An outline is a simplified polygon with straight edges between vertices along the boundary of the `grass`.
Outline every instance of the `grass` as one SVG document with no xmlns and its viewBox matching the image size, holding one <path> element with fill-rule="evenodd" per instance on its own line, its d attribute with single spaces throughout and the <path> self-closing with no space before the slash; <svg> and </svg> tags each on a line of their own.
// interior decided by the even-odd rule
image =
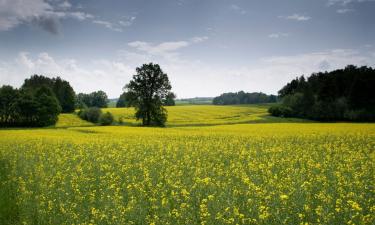
<svg viewBox="0 0 375 225">
<path fill-rule="evenodd" d="M 375 163 L 375 124 L 288 122 L 282 119 L 274 120 L 265 113 L 265 106 L 182 106 L 169 108 L 170 118 L 169 128 L 151 128 L 120 126 L 87 126 L 77 122 L 69 124 L 74 115 L 62 115 L 60 129 L 28 129 L 0 130 L 0 224 L 348 224 L 375 224 L 374 173 Z M 107 109 L 119 116 L 126 115 L 128 109 Z"/>
</svg>

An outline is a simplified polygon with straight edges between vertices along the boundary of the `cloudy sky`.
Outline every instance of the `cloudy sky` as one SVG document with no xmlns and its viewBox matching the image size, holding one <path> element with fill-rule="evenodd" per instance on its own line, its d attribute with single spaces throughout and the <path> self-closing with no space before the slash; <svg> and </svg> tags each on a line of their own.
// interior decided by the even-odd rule
<svg viewBox="0 0 375 225">
<path fill-rule="evenodd" d="M 179 98 L 201 96 L 215 96 L 224 92 L 244 90 L 249 92 L 258 91 L 275 94 L 286 82 L 299 75 L 339 68 L 349 64 L 375 66 L 375 0 L 370 0 L 0 0 L 0 85 L 9 84 L 18 87 L 22 84 L 23 80 L 33 74 L 43 74 L 49 76 L 60 76 L 70 82 L 77 92 L 89 92 L 102 89 L 111 97 L 117 97 L 122 91 L 122 87 L 131 79 L 136 67 L 148 62 L 159 63 L 164 71 L 169 75 L 174 90 Z"/>
</svg>

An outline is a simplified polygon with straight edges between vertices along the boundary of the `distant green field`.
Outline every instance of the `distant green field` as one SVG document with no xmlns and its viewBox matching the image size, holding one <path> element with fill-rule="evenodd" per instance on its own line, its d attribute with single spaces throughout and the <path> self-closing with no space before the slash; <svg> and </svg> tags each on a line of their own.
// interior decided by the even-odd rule
<svg viewBox="0 0 375 225">
<path fill-rule="evenodd" d="M 265 104 L 263 105 L 240 105 L 228 106 L 206 105 L 183 105 L 166 107 L 168 114 L 167 126 L 193 126 L 216 125 L 234 124 L 255 123 L 284 122 L 300 122 L 305 120 L 270 117 L 268 111 L 269 105 Z M 115 121 L 122 117 L 123 120 L 126 125 L 138 125 L 141 123 L 135 120 L 134 115 L 134 108 L 107 108 L 102 110 L 105 112 L 110 111 L 115 117 Z"/>
</svg>

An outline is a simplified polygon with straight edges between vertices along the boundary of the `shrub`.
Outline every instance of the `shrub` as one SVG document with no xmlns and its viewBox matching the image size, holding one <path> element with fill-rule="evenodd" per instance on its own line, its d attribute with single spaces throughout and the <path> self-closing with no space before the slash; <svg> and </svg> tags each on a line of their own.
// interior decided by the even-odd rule
<svg viewBox="0 0 375 225">
<path fill-rule="evenodd" d="M 100 117 L 102 113 L 101 109 L 97 107 L 91 107 L 89 108 L 81 109 L 78 113 L 78 115 L 81 119 L 86 120 L 90 122 L 96 123 L 98 122 Z"/>
<path fill-rule="evenodd" d="M 269 108 L 268 111 L 272 116 L 283 117 L 288 117 L 293 116 L 293 112 L 291 108 L 286 106 L 281 105 L 277 105 Z"/>
<path fill-rule="evenodd" d="M 103 114 L 102 113 L 99 119 L 100 126 L 101 125 L 105 126 L 107 125 L 111 125 L 113 123 L 114 119 L 113 115 L 109 112 L 107 112 Z"/>
</svg>

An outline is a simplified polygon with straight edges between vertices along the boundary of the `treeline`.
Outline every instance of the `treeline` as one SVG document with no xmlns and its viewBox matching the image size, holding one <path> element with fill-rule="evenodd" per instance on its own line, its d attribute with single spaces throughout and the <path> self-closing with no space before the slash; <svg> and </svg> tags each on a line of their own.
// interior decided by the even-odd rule
<svg viewBox="0 0 375 225">
<path fill-rule="evenodd" d="M 240 92 L 231 93 L 233 92 L 221 94 L 220 96 L 214 98 L 213 100 L 213 104 L 216 105 L 229 105 L 244 104 L 248 104 L 269 103 L 273 103 L 277 101 L 277 96 L 273 95 L 268 95 L 260 92 L 248 93 L 247 93 L 243 91 L 238 91 Z"/>
<path fill-rule="evenodd" d="M 87 109 L 91 107 L 98 107 L 100 108 L 107 107 L 108 99 L 106 93 L 102 91 L 98 91 L 88 94 L 81 93 L 77 95 L 69 82 L 64 80 L 59 77 L 51 78 L 40 75 L 34 75 L 25 80 L 21 87 L 18 89 L 8 85 L 0 86 L 0 127 L 19 127 L 23 126 L 32 127 L 37 127 L 54 125 L 57 122 L 59 113 L 70 113 L 74 112 L 76 108 Z M 113 121 L 112 115 L 107 115 L 107 113 L 101 116 L 100 124 L 107 125 L 109 121 Z"/>
<path fill-rule="evenodd" d="M 295 79 L 286 85 L 278 92 L 279 96 L 282 100 L 282 105 L 271 107 L 269 111 L 273 116 L 296 117 L 305 118 L 322 121 L 337 121 L 341 120 L 354 121 L 375 121 L 375 69 L 366 66 L 360 67 L 350 65 L 345 68 L 329 72 L 323 72 L 315 73 L 306 79 L 304 76 Z"/>
<path fill-rule="evenodd" d="M 77 96 L 77 108 L 83 109 L 82 108 L 94 107 L 103 108 L 107 108 L 109 102 L 107 94 L 103 91 L 99 90 L 88 94 L 83 93 L 79 93 Z"/>
<path fill-rule="evenodd" d="M 132 106 L 132 100 L 136 97 L 131 94 L 133 93 L 127 92 L 123 92 L 119 97 L 116 103 L 116 106 L 117 108 L 130 107 Z M 176 94 L 172 92 L 169 92 L 162 101 L 162 105 L 165 106 L 175 106 L 175 104 Z"/>
<path fill-rule="evenodd" d="M 46 126 L 55 124 L 58 118 L 59 112 L 73 112 L 75 107 L 75 94 L 73 89 L 68 82 L 58 77 L 52 79 L 42 76 L 35 75 L 25 81 L 19 90 L 8 85 L 2 86 L 0 89 L 0 126 Z"/>
</svg>

